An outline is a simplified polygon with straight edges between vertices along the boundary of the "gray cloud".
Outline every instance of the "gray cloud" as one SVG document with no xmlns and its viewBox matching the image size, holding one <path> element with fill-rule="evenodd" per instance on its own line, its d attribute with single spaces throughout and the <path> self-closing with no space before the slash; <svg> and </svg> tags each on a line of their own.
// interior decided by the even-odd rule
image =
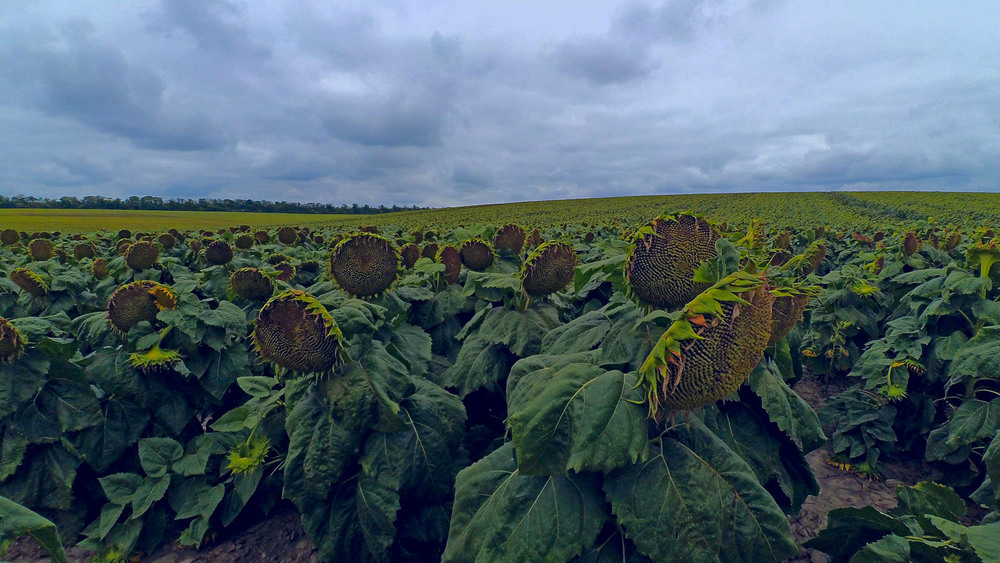
<svg viewBox="0 0 1000 563">
<path fill-rule="evenodd" d="M 161 0 L 159 4 L 149 15 L 149 29 L 166 33 L 177 32 L 185 33 L 195 40 L 200 49 L 208 51 L 217 51 L 229 56 L 267 57 L 271 55 L 271 49 L 257 43 L 251 30 L 246 27 L 244 20 L 245 9 L 239 4 L 225 0 Z"/>
<path fill-rule="evenodd" d="M 156 73 L 144 66 L 129 64 L 121 50 L 95 39 L 93 25 L 87 21 L 71 21 L 64 25 L 58 42 L 52 41 L 40 45 L 14 44 L 4 59 L 13 65 L 16 60 L 32 62 L 21 67 L 17 77 L 25 81 L 13 87 L 35 95 L 20 95 L 22 102 L 47 114 L 72 118 L 103 132 L 126 137 L 142 148 L 168 150 L 202 150 L 219 148 L 222 140 L 204 115 L 180 101 L 167 99 L 165 85 Z"/>
<path fill-rule="evenodd" d="M 603 85 L 628 82 L 647 76 L 657 65 L 649 59 L 644 47 L 638 47 L 622 42 L 606 39 L 592 39 L 575 39 L 564 43 L 558 47 L 555 54 L 560 69 L 570 75 L 585 79 L 596 85 Z"/>
<path fill-rule="evenodd" d="M 822 7 L 777 0 L 681 0 L 580 4 L 572 10 L 531 2 L 492 8 L 471 3 L 337 2 L 157 0 L 141 8 L 124 9 L 109 0 L 78 6 L 54 0 L 39 0 L 0 14 L 0 165 L 6 193 L 187 197 L 246 197 L 344 203 L 451 205 L 536 199 L 698 191 L 832 189 L 995 189 L 1000 172 L 1000 79 L 993 38 L 1000 16 L 963 5 L 922 6 L 903 12 L 890 5 L 850 2 Z"/>
</svg>

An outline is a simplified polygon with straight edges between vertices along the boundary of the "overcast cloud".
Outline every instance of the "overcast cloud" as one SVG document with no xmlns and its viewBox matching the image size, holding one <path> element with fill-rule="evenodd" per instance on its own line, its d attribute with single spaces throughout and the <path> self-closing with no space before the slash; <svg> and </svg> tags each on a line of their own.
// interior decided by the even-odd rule
<svg viewBox="0 0 1000 563">
<path fill-rule="evenodd" d="M 491 2 L 445 1 L 162 0 L 135 2 L 112 0 L 3 0 L 0 21 L 0 194 L 249 198 L 272 200 L 443 206 L 525 200 L 689 192 L 860 189 L 1000 190 L 1000 12 L 994 2 L 731 0 Z"/>
</svg>

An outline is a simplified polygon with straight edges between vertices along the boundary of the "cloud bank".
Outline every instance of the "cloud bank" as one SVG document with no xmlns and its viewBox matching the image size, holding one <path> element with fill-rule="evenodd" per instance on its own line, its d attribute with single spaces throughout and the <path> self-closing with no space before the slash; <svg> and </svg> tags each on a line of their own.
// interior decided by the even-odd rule
<svg viewBox="0 0 1000 563">
<path fill-rule="evenodd" d="M 984 4 L 842 2 L 831 4 L 774 0 L 672 0 L 664 2 L 512 2 L 484 8 L 468 2 L 165 0 L 131 3 L 96 0 L 83 7 L 56 0 L 10 0 L 0 16 L 0 190 L 5 194 L 251 198 L 273 200 L 441 206 L 557 198 L 693 192 L 859 189 L 999 190 L 1000 170 L 1000 51 L 995 40 L 1000 13 Z"/>
</svg>

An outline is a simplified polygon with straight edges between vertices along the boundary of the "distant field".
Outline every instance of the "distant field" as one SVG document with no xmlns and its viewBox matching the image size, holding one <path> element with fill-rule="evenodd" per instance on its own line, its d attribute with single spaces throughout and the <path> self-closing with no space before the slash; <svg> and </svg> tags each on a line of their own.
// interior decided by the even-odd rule
<svg viewBox="0 0 1000 563">
<path fill-rule="evenodd" d="M 939 225 L 969 227 L 1000 224 L 1000 193 L 922 192 L 800 192 L 780 193 L 687 194 L 541 201 L 433 209 L 371 215 L 339 215 L 149 211 L 0 209 L 0 227 L 28 231 L 86 232 L 105 229 L 160 230 L 175 228 L 179 230 L 216 229 L 242 224 L 254 226 L 303 225 L 353 228 L 364 225 L 390 225 L 402 228 L 429 227 L 448 228 L 460 225 L 517 223 L 533 227 L 550 227 L 570 223 L 635 225 L 664 212 L 694 211 L 741 228 L 756 220 L 773 227 L 827 226 L 843 229 L 883 228 L 913 223 L 933 218 Z"/>
<path fill-rule="evenodd" d="M 693 211 L 706 214 L 715 221 L 726 221 L 735 226 L 745 227 L 755 220 L 774 227 L 828 226 L 846 229 L 894 226 L 933 218 L 941 225 L 979 226 L 985 224 L 1000 225 L 1000 193 L 920 192 L 799 192 L 795 193 L 749 193 L 661 195 L 529 202 L 411 211 L 364 217 L 351 216 L 345 223 L 360 224 L 442 227 L 472 223 L 495 224 L 515 222 L 528 226 L 552 226 L 567 223 L 630 225 L 643 222 L 663 212 Z"/>
<path fill-rule="evenodd" d="M 254 226 L 269 226 L 289 224 L 300 225 L 326 223 L 350 216 L 334 215 L 266 213 L 160 211 L 39 209 L 0 209 L 0 228 L 11 228 L 21 231 L 37 231 L 88 232 L 102 230 L 118 230 L 124 228 L 132 230 L 163 230 L 174 228 L 179 230 L 216 229 L 243 224 Z"/>
</svg>

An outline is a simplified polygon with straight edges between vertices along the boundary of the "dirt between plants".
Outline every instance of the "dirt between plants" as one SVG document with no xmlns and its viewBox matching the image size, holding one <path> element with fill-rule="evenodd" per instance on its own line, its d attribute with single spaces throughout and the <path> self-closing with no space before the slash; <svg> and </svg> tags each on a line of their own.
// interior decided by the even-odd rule
<svg viewBox="0 0 1000 563">
<path fill-rule="evenodd" d="M 900 484 L 911 485 L 934 477 L 933 469 L 918 461 L 892 461 L 883 463 L 884 479 L 876 481 L 866 479 L 850 472 L 841 470 L 827 463 L 830 453 L 827 446 L 811 453 L 807 457 L 821 488 L 820 494 L 807 499 L 798 515 L 790 519 L 796 543 L 800 545 L 812 538 L 826 525 L 827 513 L 834 508 L 872 506 L 880 510 L 888 510 L 896 506 L 895 489 Z M 198 550 L 184 549 L 177 546 L 168 546 L 140 559 L 140 563 L 241 563 L 274 562 L 279 563 L 316 562 L 316 552 L 301 526 L 297 512 L 289 505 L 284 505 L 264 521 L 222 537 Z M 824 399 L 843 390 L 847 386 L 842 383 L 825 384 L 807 372 L 793 388 L 817 411 L 822 407 Z M 32 563 L 47 563 L 51 562 L 31 538 L 23 538 L 14 544 L 1 561 Z M 817 551 L 800 547 L 800 554 L 789 561 L 796 563 L 824 563 L 830 561 L 826 555 Z M 73 548 L 68 551 L 70 563 L 83 563 L 90 561 L 87 552 Z"/>
<path fill-rule="evenodd" d="M 795 541 L 800 547 L 800 553 L 791 562 L 827 563 L 829 559 L 827 555 L 818 551 L 802 547 L 803 543 L 816 536 L 821 529 L 825 528 L 828 512 L 836 508 L 872 506 L 883 512 L 893 508 L 897 505 L 895 490 L 898 485 L 912 485 L 925 480 L 934 480 L 934 470 L 920 460 L 884 461 L 880 463 L 885 478 L 876 481 L 867 479 L 849 471 L 842 470 L 828 463 L 832 453 L 829 444 L 807 455 L 807 459 L 820 486 L 820 495 L 807 497 L 798 515 L 790 518 Z M 846 382 L 840 381 L 829 384 L 824 383 L 809 372 L 792 388 L 818 413 L 826 398 L 847 389 Z"/>
<path fill-rule="evenodd" d="M 181 548 L 175 544 L 165 546 L 153 553 L 135 560 L 141 563 L 255 563 L 259 562 L 278 563 L 317 563 L 316 551 L 302 528 L 298 514 L 291 505 L 278 508 L 265 520 L 225 537 L 219 537 L 215 543 L 208 542 L 199 550 Z M 33 563 L 53 563 L 31 538 L 23 538 L 13 544 L 5 556 L 0 556 L 0 562 Z M 77 548 L 70 548 L 67 553 L 70 563 L 88 563 L 91 559 L 90 553 Z"/>
</svg>

